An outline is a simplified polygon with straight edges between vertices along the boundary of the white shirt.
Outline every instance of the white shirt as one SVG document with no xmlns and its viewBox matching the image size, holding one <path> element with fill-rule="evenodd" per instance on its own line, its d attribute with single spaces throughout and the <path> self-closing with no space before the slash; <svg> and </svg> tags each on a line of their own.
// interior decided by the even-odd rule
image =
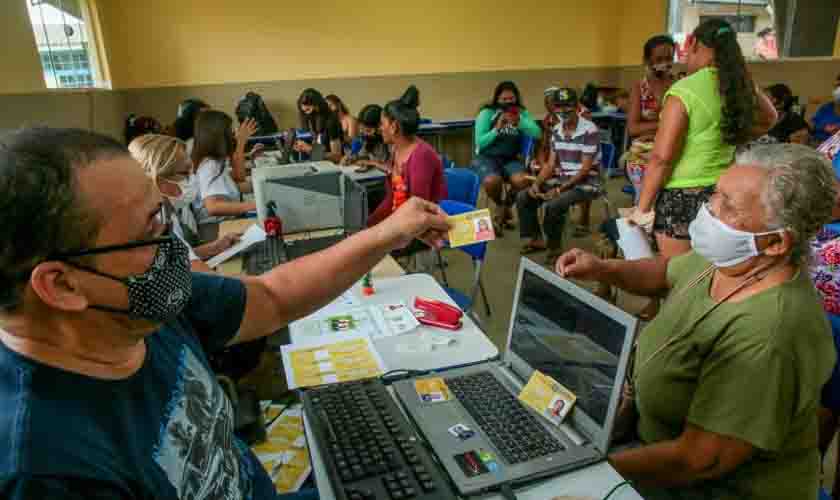
<svg viewBox="0 0 840 500">
<path fill-rule="evenodd" d="M 197 261 L 201 260 L 198 256 L 194 251 L 192 247 L 187 241 L 185 237 L 184 232 L 178 217 L 172 214 L 171 219 L 171 223 L 172 233 L 178 238 L 187 246 L 189 253 L 189 257 L 190 261 Z"/>
<path fill-rule="evenodd" d="M 198 213 L 198 223 L 202 224 L 219 222 L 230 218 L 223 216 L 211 216 L 207 211 L 204 200 L 212 196 L 223 197 L 226 201 L 241 202 L 241 193 L 237 184 L 232 177 L 230 168 L 227 161 L 223 162 L 207 158 L 199 166 L 196 174 L 199 184 L 199 193 L 197 199 L 201 201 Z"/>
</svg>

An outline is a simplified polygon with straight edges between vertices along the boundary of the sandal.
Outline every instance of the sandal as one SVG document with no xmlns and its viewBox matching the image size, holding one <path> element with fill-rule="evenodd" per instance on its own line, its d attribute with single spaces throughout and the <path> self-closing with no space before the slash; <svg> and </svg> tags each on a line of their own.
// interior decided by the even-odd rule
<svg viewBox="0 0 840 500">
<path fill-rule="evenodd" d="M 534 245 L 532 241 L 522 246 L 520 253 L 522 255 L 527 255 L 544 251 L 546 250 L 546 246 Z"/>
<path fill-rule="evenodd" d="M 502 219 L 498 217 L 494 217 L 492 222 L 494 230 L 495 236 L 498 238 L 502 238 L 504 235 L 505 225 Z"/>
</svg>

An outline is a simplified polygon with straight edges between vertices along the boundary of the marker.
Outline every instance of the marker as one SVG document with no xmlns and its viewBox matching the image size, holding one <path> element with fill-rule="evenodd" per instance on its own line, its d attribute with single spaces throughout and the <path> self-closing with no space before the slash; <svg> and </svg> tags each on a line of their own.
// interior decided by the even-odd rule
<svg viewBox="0 0 840 500">
<path fill-rule="evenodd" d="M 370 296 L 375 294 L 375 289 L 372 282 L 372 277 L 370 271 L 362 278 L 362 291 L 364 296 Z"/>
</svg>

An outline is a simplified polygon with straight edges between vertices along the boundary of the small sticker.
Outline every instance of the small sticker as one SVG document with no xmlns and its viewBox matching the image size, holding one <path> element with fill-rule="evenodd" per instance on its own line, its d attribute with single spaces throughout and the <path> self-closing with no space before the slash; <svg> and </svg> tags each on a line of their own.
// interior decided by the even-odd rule
<svg viewBox="0 0 840 500">
<path fill-rule="evenodd" d="M 442 378 L 434 378 L 422 379 L 415 381 L 415 389 L 421 401 L 425 403 L 434 403 L 446 401 L 450 400 L 450 393 L 448 387 Z"/>
<path fill-rule="evenodd" d="M 314 356 L 315 361 L 320 361 L 318 362 L 324 361 L 329 359 L 330 357 L 329 351 L 325 349 L 321 350 L 315 351 Z"/>
<path fill-rule="evenodd" d="M 489 469 L 485 465 L 480 459 L 477 452 L 473 450 L 459 455 L 454 455 L 454 459 L 465 475 L 465 476 L 469 478 L 488 473 Z"/>
<path fill-rule="evenodd" d="M 319 371 L 322 373 L 330 373 L 335 371 L 333 363 L 329 362 L 322 362 L 318 364 Z"/>
<path fill-rule="evenodd" d="M 449 433 L 463 441 L 475 436 L 475 432 L 464 424 L 460 423 L 449 428 L 448 431 Z"/>
<path fill-rule="evenodd" d="M 325 384 L 337 383 L 338 382 L 338 378 L 336 374 L 330 374 L 322 376 L 322 383 Z"/>
</svg>

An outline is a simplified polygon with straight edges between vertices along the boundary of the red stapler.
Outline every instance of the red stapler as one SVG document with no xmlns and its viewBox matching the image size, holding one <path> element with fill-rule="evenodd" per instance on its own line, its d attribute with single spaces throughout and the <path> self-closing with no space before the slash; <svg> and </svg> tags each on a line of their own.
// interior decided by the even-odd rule
<svg viewBox="0 0 840 500">
<path fill-rule="evenodd" d="M 453 330 L 459 330 L 462 326 L 462 321 L 463 313 L 458 307 L 436 300 L 417 297 L 414 302 L 415 315 L 418 321 L 422 324 Z"/>
</svg>

